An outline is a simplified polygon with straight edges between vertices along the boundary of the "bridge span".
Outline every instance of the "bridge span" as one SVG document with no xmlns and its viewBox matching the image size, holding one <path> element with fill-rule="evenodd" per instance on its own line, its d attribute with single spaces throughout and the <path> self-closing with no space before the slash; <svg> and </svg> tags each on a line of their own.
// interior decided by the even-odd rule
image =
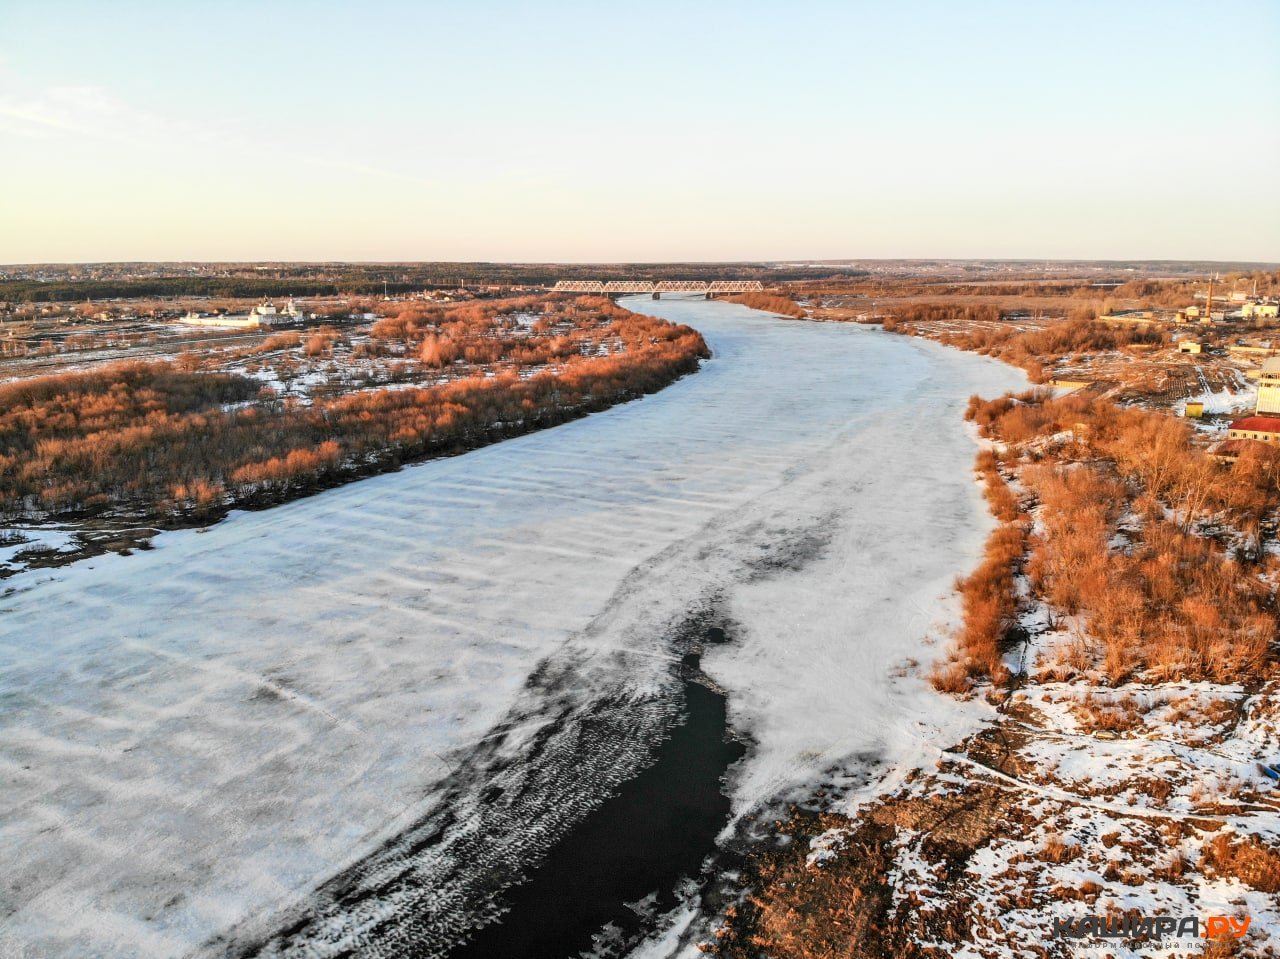
<svg viewBox="0 0 1280 959">
<path fill-rule="evenodd" d="M 659 299 L 662 293 L 676 293 L 701 295 L 709 299 L 717 295 L 763 291 L 763 284 L 757 280 L 717 280 L 713 281 L 691 280 L 560 280 L 551 288 L 552 292 L 590 293 L 603 295 L 622 294 L 651 294 L 654 299 Z"/>
</svg>

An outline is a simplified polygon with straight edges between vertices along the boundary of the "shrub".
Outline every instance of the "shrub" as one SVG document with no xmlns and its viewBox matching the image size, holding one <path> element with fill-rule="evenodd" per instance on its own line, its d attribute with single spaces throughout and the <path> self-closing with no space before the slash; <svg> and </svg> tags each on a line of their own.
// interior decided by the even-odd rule
<svg viewBox="0 0 1280 959">
<path fill-rule="evenodd" d="M 1218 873 L 1233 877 L 1264 893 L 1280 893 L 1280 852 L 1264 843 L 1256 836 L 1250 836 L 1240 839 L 1233 833 L 1224 831 L 1204 846 L 1203 853 L 1203 863 Z"/>
<path fill-rule="evenodd" d="M 795 318 L 802 319 L 806 316 L 805 310 L 789 297 L 783 295 L 760 292 L 753 292 L 729 296 L 724 298 L 728 302 L 744 305 L 754 309 Z"/>
</svg>

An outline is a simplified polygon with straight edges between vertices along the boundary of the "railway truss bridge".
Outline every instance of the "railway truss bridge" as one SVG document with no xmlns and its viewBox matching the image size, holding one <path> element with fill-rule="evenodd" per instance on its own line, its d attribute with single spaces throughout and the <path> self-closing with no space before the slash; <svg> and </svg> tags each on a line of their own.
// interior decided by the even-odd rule
<svg viewBox="0 0 1280 959">
<path fill-rule="evenodd" d="M 608 281 L 588 280 L 560 280 L 551 288 L 552 292 L 568 292 L 607 295 L 636 294 L 649 294 L 655 299 L 659 299 L 663 293 L 697 295 L 710 299 L 717 295 L 764 291 L 763 284 L 757 280 L 717 280 L 713 281 L 691 280 L 612 280 Z"/>
</svg>

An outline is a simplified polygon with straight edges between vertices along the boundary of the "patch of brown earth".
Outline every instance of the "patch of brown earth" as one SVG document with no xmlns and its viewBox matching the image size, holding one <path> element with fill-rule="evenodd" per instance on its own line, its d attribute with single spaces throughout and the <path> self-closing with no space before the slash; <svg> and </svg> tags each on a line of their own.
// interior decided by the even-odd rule
<svg viewBox="0 0 1280 959">
<path fill-rule="evenodd" d="M 1008 814 L 1016 799 L 1006 790 L 971 783 L 959 792 L 943 792 L 924 798 L 899 796 L 879 802 L 856 821 L 840 814 L 795 812 L 778 827 L 783 843 L 754 860 L 743 880 L 750 891 L 741 904 L 728 910 L 713 942 L 699 946 L 705 954 L 754 959 L 762 954 L 779 959 L 833 959 L 837 957 L 919 957 L 935 955 L 911 942 L 911 933 L 958 944 L 978 934 L 966 896 L 946 896 L 944 901 L 913 893 L 895 907 L 891 881 L 895 842 L 904 832 L 923 833 L 920 853 L 936 865 L 942 884 L 960 874 L 972 855 L 1008 826 Z M 832 830 L 848 831 L 827 860 L 809 865 L 810 841 Z"/>
</svg>

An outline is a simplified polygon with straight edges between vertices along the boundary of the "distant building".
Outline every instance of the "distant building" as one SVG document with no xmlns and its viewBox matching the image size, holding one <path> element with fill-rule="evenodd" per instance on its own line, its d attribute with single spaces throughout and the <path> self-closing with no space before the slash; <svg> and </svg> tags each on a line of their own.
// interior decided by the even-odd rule
<svg viewBox="0 0 1280 959">
<path fill-rule="evenodd" d="M 1260 415 L 1273 415 L 1280 414 L 1280 357 L 1271 357 L 1263 362 L 1258 381 L 1258 397 L 1255 412 Z"/>
<path fill-rule="evenodd" d="M 236 316 L 232 315 L 204 314 L 191 310 L 177 321 L 185 325 L 225 329 L 256 329 L 261 326 L 257 318 L 243 315 Z"/>
<path fill-rule="evenodd" d="M 204 315 L 191 310 L 178 321 L 187 325 L 232 329 L 253 329 L 268 328 L 286 323 L 300 322 L 305 316 L 291 297 L 281 311 L 271 302 L 265 301 L 251 309 L 247 315 Z"/>
<path fill-rule="evenodd" d="M 1091 381 L 1081 380 L 1053 379 L 1049 381 L 1049 385 L 1056 389 L 1060 389 L 1066 392 L 1074 392 L 1088 387 L 1092 385 Z"/>
<path fill-rule="evenodd" d="M 1186 401 L 1184 409 L 1184 416 L 1190 418 L 1201 418 L 1204 413 L 1204 403 L 1199 401 Z"/>
<path fill-rule="evenodd" d="M 1245 450 L 1252 446 L 1258 446 L 1257 441 L 1244 439 L 1229 439 L 1220 442 L 1210 449 L 1210 455 L 1219 461 L 1225 463 L 1233 463 L 1238 460 Z"/>
<path fill-rule="evenodd" d="M 1127 311 L 1116 311 L 1098 316 L 1099 321 L 1113 326 L 1128 325 L 1153 325 L 1167 319 L 1167 315 L 1153 310 L 1131 310 Z"/>
<path fill-rule="evenodd" d="M 1228 351 L 1231 355 L 1240 357 L 1275 356 L 1280 349 L 1280 344 L 1273 345 L 1270 341 L 1261 341 L 1255 345 L 1240 341 L 1228 346 Z M 1251 379 L 1256 379 L 1258 374 L 1256 370 L 1246 372 L 1246 376 Z"/>
<path fill-rule="evenodd" d="M 1179 352 L 1185 354 L 1199 354 L 1203 351 L 1200 343 L 1192 340 L 1181 340 L 1178 345 Z"/>
<path fill-rule="evenodd" d="M 266 301 L 250 310 L 250 318 L 257 318 L 260 325 L 269 326 L 284 322 L 292 322 L 301 320 L 304 316 L 291 296 L 283 309 L 278 310 L 273 303 Z"/>
<path fill-rule="evenodd" d="M 1280 304 L 1266 301 L 1251 301 L 1243 304 L 1241 308 L 1242 318 L 1248 319 L 1277 318 L 1280 314 Z"/>
</svg>

